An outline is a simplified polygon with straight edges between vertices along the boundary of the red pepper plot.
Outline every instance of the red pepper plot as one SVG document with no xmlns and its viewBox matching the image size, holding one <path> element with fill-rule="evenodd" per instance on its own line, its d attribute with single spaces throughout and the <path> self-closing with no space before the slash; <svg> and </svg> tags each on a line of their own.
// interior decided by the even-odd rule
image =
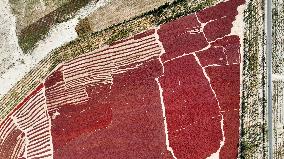
<svg viewBox="0 0 284 159">
<path fill-rule="evenodd" d="M 76 159 L 81 158 L 88 159 L 99 158 L 109 159 L 120 158 L 190 159 L 217 158 L 228 159 L 237 158 L 238 152 L 239 130 L 240 90 L 240 38 L 236 35 L 232 35 L 233 22 L 238 14 L 237 7 L 245 2 L 241 0 L 230 0 L 196 13 L 185 16 L 173 21 L 120 41 L 116 42 L 109 46 L 80 56 L 72 60 L 63 63 L 47 77 L 45 81 L 14 110 L 0 126 L 0 155 L 5 157 L 32 158 L 50 157 L 60 159 Z"/>
</svg>

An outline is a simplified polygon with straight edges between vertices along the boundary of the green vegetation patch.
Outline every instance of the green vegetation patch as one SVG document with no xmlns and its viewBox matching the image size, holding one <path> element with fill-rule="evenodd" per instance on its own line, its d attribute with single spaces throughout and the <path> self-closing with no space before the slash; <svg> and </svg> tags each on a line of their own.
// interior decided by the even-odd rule
<svg viewBox="0 0 284 159">
<path fill-rule="evenodd" d="M 35 47 L 37 42 L 45 37 L 48 33 L 51 27 L 56 24 L 59 23 L 69 20 L 79 9 L 88 4 L 91 0 L 75 0 L 77 1 L 72 1 L 66 4 L 62 5 L 62 6 L 43 17 L 34 23 L 23 29 L 19 35 L 19 44 L 22 49 L 24 53 L 29 53 Z"/>
<path fill-rule="evenodd" d="M 253 0 L 248 2 L 246 10 L 245 8 L 244 17 L 245 26 L 244 35 L 244 43 L 243 41 L 244 49 L 242 77 L 242 90 L 241 117 L 241 130 L 240 153 L 240 159 L 251 158 L 267 158 L 267 125 L 266 94 L 266 87 L 267 83 L 266 78 L 266 69 L 264 47 L 264 8 L 260 6 L 264 6 L 262 1 Z"/>
</svg>

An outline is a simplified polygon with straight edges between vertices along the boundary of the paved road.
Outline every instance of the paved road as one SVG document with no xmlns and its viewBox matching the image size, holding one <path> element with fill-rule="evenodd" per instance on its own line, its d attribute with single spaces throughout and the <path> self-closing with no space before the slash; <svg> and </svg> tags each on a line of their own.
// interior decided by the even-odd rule
<svg viewBox="0 0 284 159">
<path fill-rule="evenodd" d="M 273 157 L 273 136 L 272 117 L 272 113 L 273 115 L 272 108 L 272 85 L 273 87 L 272 82 L 272 7 L 271 0 L 267 0 L 267 4 L 266 5 L 267 8 L 266 13 L 267 11 L 266 23 L 267 29 L 266 27 L 267 39 L 267 56 L 268 82 L 268 131 L 269 149 L 269 158 L 272 159 Z"/>
</svg>

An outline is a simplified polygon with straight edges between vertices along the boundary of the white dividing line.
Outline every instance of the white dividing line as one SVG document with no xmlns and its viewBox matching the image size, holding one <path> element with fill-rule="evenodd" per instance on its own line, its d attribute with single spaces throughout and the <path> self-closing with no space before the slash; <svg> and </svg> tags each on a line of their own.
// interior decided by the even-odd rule
<svg viewBox="0 0 284 159">
<path fill-rule="evenodd" d="M 84 80 L 85 76 L 90 76 L 93 78 L 87 81 L 90 83 L 95 82 L 100 83 L 104 83 L 108 84 L 113 80 L 111 75 L 115 72 L 116 73 L 122 73 L 130 69 L 120 68 L 122 67 L 149 60 L 150 59 L 159 56 L 161 52 L 161 48 L 158 43 L 154 34 L 136 40 L 132 39 L 111 47 L 104 49 L 100 51 L 94 51 L 87 55 L 82 55 L 71 61 L 67 62 L 63 65 L 62 71 L 64 76 L 64 81 L 67 87 L 69 88 L 87 83 Z M 84 64 L 82 60 L 85 62 Z M 74 68 L 76 69 L 74 72 Z M 105 53 L 108 52 L 109 54 Z"/>
<path fill-rule="evenodd" d="M 12 115 L 11 117 L 15 124 L 25 135 L 25 148 L 24 157 L 29 158 L 31 154 L 37 153 L 41 151 L 41 150 L 34 151 L 31 149 L 29 149 L 29 145 L 37 139 L 33 138 L 33 137 L 38 135 L 39 133 L 39 137 L 43 137 L 47 136 L 48 138 L 47 142 L 44 144 L 49 145 L 41 149 L 47 152 L 44 152 L 50 154 L 52 159 L 53 153 L 52 139 L 51 132 L 51 120 L 49 115 L 48 114 L 45 95 L 45 87 L 36 93 L 39 95 L 35 95 L 28 101 L 40 101 L 40 102 L 34 105 L 33 104 L 28 102 L 23 105 L 23 107 L 22 108 L 16 111 L 26 110 L 30 110 L 27 114 L 23 115 L 17 115 L 17 112 Z M 47 123 L 49 127 L 43 127 L 47 130 L 42 129 L 38 131 L 32 131 L 39 128 L 37 127 L 43 123 Z M 43 134 L 41 134 L 42 132 L 46 132 Z"/>
<path fill-rule="evenodd" d="M 49 140 L 51 151 L 51 157 L 49 158 L 53 158 L 54 154 L 53 139 L 52 140 L 51 128 L 52 124 L 51 123 L 51 117 L 48 113 L 47 100 L 45 92 L 46 92 L 46 88 L 45 86 L 41 89 L 43 89 L 43 94 L 44 100 L 45 102 L 44 107 L 46 114 L 48 122 L 48 126 L 49 136 L 48 134 Z"/>
<path fill-rule="evenodd" d="M 27 158 L 27 148 L 29 141 L 29 139 L 25 136 L 27 136 L 27 132 L 22 130 L 21 128 L 20 130 L 20 125 L 18 124 L 17 119 L 15 116 L 10 116 L 10 118 L 11 118 L 13 123 L 15 124 L 17 128 L 25 134 L 24 137 L 24 153 L 22 157 Z"/>
<path fill-rule="evenodd" d="M 73 67 L 77 65 L 83 63 L 83 64 L 91 58 L 94 58 L 94 56 L 95 54 L 95 58 L 101 59 L 104 59 L 109 58 L 113 56 L 113 54 L 123 54 L 127 49 L 127 52 L 132 51 L 134 51 L 141 47 L 143 45 L 147 45 L 156 39 L 151 35 L 138 39 L 134 40 L 133 38 L 115 45 L 111 46 L 105 46 L 97 49 L 88 53 L 84 54 L 81 55 L 74 59 L 67 61 L 62 65 L 65 67 L 70 67 L 71 71 Z"/>
<path fill-rule="evenodd" d="M 224 66 L 222 65 L 216 64 L 213 64 L 209 65 L 203 67 L 205 68 L 209 67 L 213 67 Z"/>
<path fill-rule="evenodd" d="M 209 49 L 211 46 L 210 44 L 208 45 L 202 49 L 194 52 L 188 53 L 184 53 L 183 55 L 177 56 L 168 60 L 164 61 L 164 63 L 165 63 L 181 58 L 185 56 L 192 55 L 193 55 L 199 52 Z"/>
<path fill-rule="evenodd" d="M 213 46 L 216 48 L 220 47 L 221 48 L 222 48 L 224 56 L 225 54 L 226 60 L 226 65 L 229 65 L 229 61 L 226 51 L 228 51 L 224 48 L 226 47 L 220 46 Z"/>
<path fill-rule="evenodd" d="M 161 55 L 165 53 L 166 53 L 166 52 L 161 41 L 159 39 L 158 31 L 160 28 L 160 26 L 159 26 L 155 28 L 154 27 L 155 31 L 154 36 L 156 40 L 156 42 L 157 42 L 161 49 Z"/>
<path fill-rule="evenodd" d="M 167 125 L 166 112 L 164 101 L 163 94 L 163 89 L 159 81 L 159 78 L 163 76 L 162 74 L 160 77 L 155 78 L 155 79 L 157 83 L 159 88 L 160 98 L 162 108 L 163 116 L 163 120 L 165 129 L 165 133 L 166 141 L 167 150 L 171 152 L 171 153 L 174 158 L 174 159 L 178 159 L 177 158 L 174 154 L 174 152 L 172 148 L 170 146 L 168 134 L 168 129 Z M 159 39 L 159 36 L 157 32 L 160 27 L 160 26 L 156 28 L 155 29 L 155 33 L 154 33 L 156 40 L 159 45 L 159 46 L 161 49 L 162 50 L 159 57 L 159 60 L 162 66 L 162 72 L 164 75 L 164 67 L 163 63 L 161 59 L 162 54 L 166 53 L 162 43 Z"/>
<path fill-rule="evenodd" d="M 165 106 L 163 96 L 163 90 L 159 81 L 159 78 L 155 78 L 156 81 L 159 87 L 160 94 L 161 106 L 162 104 L 163 119 L 165 128 L 165 132 L 166 142 L 167 150 L 171 152 L 172 156 L 176 159 L 178 158 L 176 157 L 175 156 L 173 150 L 170 146 L 169 141 L 168 135 L 167 122 L 166 117 Z"/>
<path fill-rule="evenodd" d="M 160 29 L 160 26 L 159 26 L 155 28 L 155 33 L 154 34 L 156 41 L 158 44 L 161 50 L 160 57 L 159 55 L 159 60 L 162 66 L 162 73 L 163 75 L 165 70 L 164 69 L 164 65 L 161 59 L 161 56 L 166 53 L 166 52 L 161 41 L 158 39 L 160 38 L 158 34 L 158 30 Z M 158 82 L 158 78 L 156 81 Z M 168 135 L 167 132 L 166 135 Z"/>
<path fill-rule="evenodd" d="M 205 37 L 204 29 L 205 25 L 210 22 L 211 22 L 211 21 L 204 23 L 201 22 L 198 17 L 196 13 L 194 15 L 196 16 L 197 20 L 201 25 L 200 31 L 200 33 L 201 31 L 204 36 L 208 44 L 209 42 L 206 36 Z M 213 21 L 214 21 L 214 20 L 213 19 Z"/>
<path fill-rule="evenodd" d="M 23 142 L 24 144 L 24 138 L 23 138 L 20 136 L 18 136 L 17 139 L 16 145 L 15 145 L 12 153 L 11 158 L 16 158 L 20 157 L 16 155 L 19 155 L 19 151 L 21 151 L 22 147 Z"/>
<path fill-rule="evenodd" d="M 211 85 L 211 81 L 209 77 L 206 72 L 205 68 L 203 67 L 202 66 L 197 56 L 195 55 L 197 54 L 193 54 L 195 58 L 196 61 L 202 69 L 203 71 L 204 76 L 205 76 L 208 81 L 210 87 L 217 101 L 218 105 L 220 111 L 219 112 L 221 116 L 221 118 L 222 118 L 220 122 L 221 124 L 222 135 L 223 137 L 221 142 L 220 140 L 220 146 L 218 150 L 216 150 L 218 151 L 212 154 L 208 157 L 206 158 L 209 159 L 218 159 L 220 158 L 219 155 L 220 152 L 222 147 L 224 146 L 225 140 L 224 124 L 224 120 L 223 116 L 221 112 L 221 109 L 219 101 L 215 92 Z"/>
<path fill-rule="evenodd" d="M 2 144 L 8 135 L 15 129 L 16 125 L 15 126 L 11 118 L 9 117 L 5 122 L 0 129 L 0 144 Z"/>
</svg>

